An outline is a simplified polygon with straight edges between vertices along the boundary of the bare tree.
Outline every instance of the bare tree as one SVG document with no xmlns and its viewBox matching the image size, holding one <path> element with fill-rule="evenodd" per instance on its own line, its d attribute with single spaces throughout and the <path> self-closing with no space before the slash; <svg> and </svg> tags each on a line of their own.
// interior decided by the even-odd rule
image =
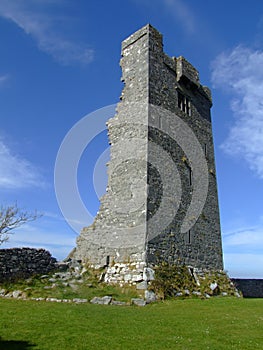
<svg viewBox="0 0 263 350">
<path fill-rule="evenodd" d="M 33 221 L 43 215 L 36 213 L 38 212 L 29 213 L 31 212 L 24 211 L 17 207 L 17 203 L 13 205 L 4 207 L 5 206 L 0 206 L 0 245 L 4 242 L 8 241 L 9 237 L 13 232 L 12 231 L 27 222 Z"/>
</svg>

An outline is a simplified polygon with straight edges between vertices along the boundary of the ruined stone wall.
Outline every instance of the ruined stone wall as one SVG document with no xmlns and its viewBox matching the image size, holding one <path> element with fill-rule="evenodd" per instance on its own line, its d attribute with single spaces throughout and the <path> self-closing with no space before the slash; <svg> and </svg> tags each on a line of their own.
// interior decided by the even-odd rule
<svg viewBox="0 0 263 350">
<path fill-rule="evenodd" d="M 159 261 L 177 262 L 182 263 L 200 268 L 223 269 L 221 236 L 213 142 L 210 110 L 212 103 L 209 89 L 200 84 L 198 71 L 182 57 L 174 58 L 169 57 L 162 51 L 162 39 L 160 35 L 154 28 L 150 28 L 149 59 L 149 102 L 150 106 L 149 115 L 149 142 L 159 146 L 159 150 L 154 147 L 148 147 L 148 163 L 154 164 L 158 151 L 159 163 L 158 173 L 162 172 L 161 165 L 166 168 L 166 179 L 170 188 L 166 191 L 159 191 L 155 189 L 167 186 L 153 170 L 153 166 L 148 168 L 148 181 L 150 185 L 148 198 L 147 225 L 148 246 L 147 255 L 148 262 L 155 263 Z M 161 205 L 165 206 L 163 210 L 164 215 L 172 215 L 171 207 L 176 208 L 174 217 L 167 221 L 167 226 L 160 224 L 166 220 L 161 216 L 155 215 Z M 187 105 L 183 109 L 178 98 L 184 98 Z M 177 178 L 172 189 L 173 182 L 169 179 L 169 175 Z M 158 226 L 158 220 L 160 221 L 159 232 L 154 232 Z M 178 185 L 181 189 L 181 194 L 177 192 Z M 154 215 L 154 221 L 148 220 Z M 200 203 L 203 199 L 204 208 Z M 160 153 L 160 149 L 166 151 Z M 176 201 L 180 195 L 180 201 Z"/>
<path fill-rule="evenodd" d="M 169 57 L 163 52 L 162 35 L 151 26 L 147 25 L 123 41 L 121 63 L 124 86 L 120 102 L 117 107 L 116 115 L 108 121 L 108 133 L 111 146 L 111 157 L 108 166 L 108 180 L 107 193 L 102 197 L 99 211 L 92 225 L 83 229 L 77 240 L 75 258 L 100 266 L 120 262 L 129 263 L 145 262 L 150 265 L 164 261 L 172 263 L 183 263 L 198 268 L 223 269 L 215 167 L 210 110 L 212 103 L 209 89 L 200 84 L 198 71 L 182 57 Z"/>
<path fill-rule="evenodd" d="M 253 298 L 263 298 L 263 279 L 243 279 L 231 278 L 231 280 L 235 285 L 237 289 L 241 291 L 244 297 Z"/>
<path fill-rule="evenodd" d="M 56 268 L 56 259 L 51 256 L 50 252 L 43 249 L 25 248 L 13 248 L 9 249 L 0 249 L 0 282 L 8 280 L 12 280 L 20 278 L 27 278 L 36 274 L 44 274 L 49 272 Z"/>
<path fill-rule="evenodd" d="M 117 107 L 116 115 L 107 122 L 110 147 L 110 161 L 108 165 L 108 180 L 107 193 L 102 197 L 99 211 L 92 225 L 83 229 L 77 240 L 77 245 L 75 257 L 95 265 L 105 265 L 107 261 L 114 262 L 145 262 L 146 224 L 147 187 L 147 153 L 148 89 L 148 30 L 144 28 L 122 43 L 122 57 L 120 62 L 122 69 L 122 79 L 125 85 L 122 93 L 121 100 Z"/>
</svg>

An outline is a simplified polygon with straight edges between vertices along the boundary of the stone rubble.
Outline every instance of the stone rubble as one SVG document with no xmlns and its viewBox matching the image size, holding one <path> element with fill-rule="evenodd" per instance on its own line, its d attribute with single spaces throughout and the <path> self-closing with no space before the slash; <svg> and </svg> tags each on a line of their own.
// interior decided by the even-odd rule
<svg viewBox="0 0 263 350">
<path fill-rule="evenodd" d="M 101 276 L 101 281 L 122 286 L 130 286 L 137 289 L 145 297 L 141 298 L 132 298 L 129 303 L 115 300 L 109 295 L 93 297 L 90 301 L 84 298 L 62 299 L 51 297 L 28 297 L 26 293 L 32 291 L 33 287 L 27 287 L 22 290 L 17 290 L 11 291 L 0 287 L 0 297 L 27 300 L 41 301 L 63 303 L 72 303 L 79 304 L 88 303 L 106 305 L 117 305 L 121 306 L 130 305 L 144 306 L 147 304 L 157 301 L 157 296 L 149 287 L 154 279 L 154 270 L 148 267 L 143 263 L 131 263 L 117 263 L 109 267 L 105 267 L 105 271 Z M 85 283 L 85 273 L 89 270 L 76 260 L 72 259 L 67 262 L 59 263 L 59 271 L 52 274 L 44 274 L 39 277 L 40 280 L 52 284 L 43 286 L 43 290 L 51 290 L 60 285 L 72 288 L 73 291 L 78 289 L 78 286 L 85 284 L 87 288 L 93 288 L 92 283 Z M 210 292 L 202 293 L 197 290 L 191 291 L 187 289 L 175 292 L 175 297 L 187 297 L 193 295 L 206 298 L 210 298 L 219 287 L 217 282 L 215 281 L 209 285 Z M 220 295 L 224 297 L 230 295 L 225 291 L 221 291 Z M 236 290 L 235 297 L 242 297 Z M 198 277 L 202 279 L 202 274 L 199 270 Z M 25 281 L 29 283 L 33 280 L 30 278 Z"/>
<path fill-rule="evenodd" d="M 140 306 L 144 306 L 146 305 L 146 301 L 144 299 L 140 298 L 132 298 L 131 301 L 132 305 Z"/>
</svg>

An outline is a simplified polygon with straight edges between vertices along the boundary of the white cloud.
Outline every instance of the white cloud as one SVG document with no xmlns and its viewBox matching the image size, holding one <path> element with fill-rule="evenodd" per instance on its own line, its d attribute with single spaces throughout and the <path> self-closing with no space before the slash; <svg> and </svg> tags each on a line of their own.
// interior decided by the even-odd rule
<svg viewBox="0 0 263 350">
<path fill-rule="evenodd" d="M 53 56 L 54 59 L 64 65 L 79 63 L 84 65 L 92 62 L 94 51 L 87 46 L 68 40 L 63 36 L 58 34 L 56 29 L 60 26 L 61 22 L 65 23 L 66 19 L 61 17 L 57 18 L 53 13 L 47 12 L 50 8 L 49 5 L 57 4 L 61 3 L 61 0 L 51 0 L 47 1 L 41 0 L 36 1 L 30 0 L 1 0 L 0 5 L 0 16 L 1 16 L 12 21 L 27 33 L 33 37 L 37 42 L 39 49 Z"/>
<path fill-rule="evenodd" d="M 14 154 L 6 144 L 0 138 L 0 165 L 1 163 L 0 172 L 0 189 L 17 189 L 29 187 L 44 187 L 45 184 L 40 173 L 36 167 L 31 163 L 27 160 L 19 156 Z"/>
<path fill-rule="evenodd" d="M 256 251 L 260 249 L 262 250 L 263 244 L 263 227 L 256 227 L 254 228 L 249 228 L 243 229 L 233 232 L 224 234 L 224 244 L 226 248 L 235 246 L 236 247 L 240 249 L 243 246 L 247 252 L 248 251 L 251 250 Z"/>
<path fill-rule="evenodd" d="M 195 31 L 196 26 L 195 21 L 196 23 L 195 18 L 193 13 L 190 8 L 186 5 L 184 1 L 180 0 L 164 0 L 164 4 L 165 4 L 169 11 L 177 20 L 181 22 L 181 23 L 185 29 L 189 34 L 193 34 Z"/>
<path fill-rule="evenodd" d="M 0 76 L 0 87 L 8 80 L 9 76 L 7 75 L 4 75 Z"/>
<path fill-rule="evenodd" d="M 15 230 L 13 235 L 10 235 L 9 241 L 3 244 L 1 248 L 23 247 L 42 248 L 46 249 L 51 252 L 52 256 L 53 256 L 60 260 L 65 258 L 69 254 L 76 244 L 76 235 L 67 229 L 63 230 L 60 223 L 57 223 L 56 220 L 46 221 L 44 217 L 31 224 L 26 224 Z"/>
<path fill-rule="evenodd" d="M 263 242 L 263 225 L 258 225 L 260 226 L 249 228 L 245 228 L 223 234 L 223 240 L 224 260 L 225 268 L 228 272 L 231 277 L 250 278 L 263 278 L 263 273 L 262 269 L 263 263 L 263 256 L 262 252 Z"/>
<path fill-rule="evenodd" d="M 231 108 L 235 116 L 235 121 L 229 132 L 228 136 L 222 145 L 222 149 L 227 153 L 245 160 L 253 171 L 261 178 L 263 178 L 263 103 L 262 99 L 263 93 L 263 51 L 256 51 L 246 47 L 238 46 L 229 53 L 221 53 L 215 60 L 212 65 L 212 81 L 215 87 L 221 88 L 228 91 L 234 95 L 231 104 Z"/>
<path fill-rule="evenodd" d="M 190 6 L 189 6 L 182 0 L 159 0 L 155 1 L 149 0 L 132 0 L 140 9 L 143 5 L 147 7 L 151 10 L 155 8 L 155 9 L 159 11 L 163 10 L 169 15 L 173 17 L 176 21 L 177 25 L 181 24 L 183 30 L 189 34 L 195 34 L 197 27 L 196 25 L 197 21 L 195 15 Z"/>
</svg>

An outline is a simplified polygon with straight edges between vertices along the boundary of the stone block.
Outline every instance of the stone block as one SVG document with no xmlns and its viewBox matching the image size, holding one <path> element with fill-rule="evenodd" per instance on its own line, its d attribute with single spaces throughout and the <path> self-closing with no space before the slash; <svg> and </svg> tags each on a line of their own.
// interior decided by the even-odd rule
<svg viewBox="0 0 263 350">
<path fill-rule="evenodd" d="M 132 276 L 132 282 L 138 282 L 143 280 L 143 278 L 141 274 L 136 274 Z"/>
<path fill-rule="evenodd" d="M 148 286 L 147 281 L 143 281 L 141 282 L 136 285 L 136 289 L 140 290 L 144 290 L 147 289 Z"/>
<path fill-rule="evenodd" d="M 147 304 L 150 303 L 155 302 L 157 299 L 156 295 L 153 291 L 145 290 L 145 300 Z"/>
<path fill-rule="evenodd" d="M 80 304 L 82 303 L 86 303 L 89 301 L 87 299 L 75 298 L 72 300 L 74 303 Z"/>
<path fill-rule="evenodd" d="M 106 296 L 102 297 L 95 297 L 89 301 L 91 302 L 89 303 L 96 304 L 106 305 L 110 304 L 110 303 L 112 299 L 112 297 L 110 296 Z"/>
<path fill-rule="evenodd" d="M 132 298 L 131 301 L 132 304 L 138 306 L 144 306 L 146 305 L 146 301 L 144 299 L 138 298 Z"/>
<path fill-rule="evenodd" d="M 112 305 L 122 306 L 126 306 L 128 304 L 126 302 L 113 300 L 111 302 Z"/>
<path fill-rule="evenodd" d="M 154 274 L 155 274 L 154 270 L 148 267 L 146 267 L 145 269 L 144 267 L 143 274 L 143 280 L 146 281 L 150 281 L 154 280 Z"/>
<path fill-rule="evenodd" d="M 124 277 L 124 281 L 127 282 L 131 281 L 132 280 L 132 276 L 129 272 L 129 274 L 125 274 Z"/>
</svg>

